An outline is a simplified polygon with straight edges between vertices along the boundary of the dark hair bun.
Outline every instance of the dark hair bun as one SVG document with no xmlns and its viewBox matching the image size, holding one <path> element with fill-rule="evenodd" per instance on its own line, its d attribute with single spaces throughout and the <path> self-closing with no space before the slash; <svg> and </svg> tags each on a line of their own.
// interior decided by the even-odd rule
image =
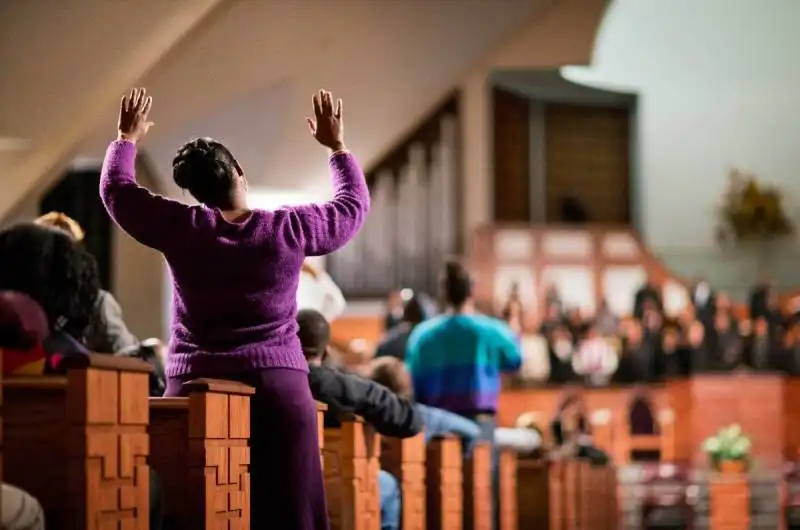
<svg viewBox="0 0 800 530">
<path fill-rule="evenodd" d="M 470 276 L 466 268 L 458 261 L 454 259 L 449 259 L 444 264 L 442 278 L 442 287 L 445 300 L 451 305 L 456 306 L 461 306 L 471 295 L 471 289 L 472 289 Z"/>
<path fill-rule="evenodd" d="M 173 161 L 173 180 L 179 187 L 188 191 L 199 201 L 209 205 L 224 199 L 234 186 L 236 173 L 236 162 L 228 149 L 218 142 L 209 138 L 199 138 L 186 144 L 179 149 Z"/>
</svg>

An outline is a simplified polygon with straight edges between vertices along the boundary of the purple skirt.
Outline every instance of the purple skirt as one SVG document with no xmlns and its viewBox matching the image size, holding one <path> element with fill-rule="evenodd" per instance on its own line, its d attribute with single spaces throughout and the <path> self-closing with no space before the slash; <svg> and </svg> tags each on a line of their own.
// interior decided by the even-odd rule
<svg viewBox="0 0 800 530">
<path fill-rule="evenodd" d="M 164 396 L 182 396 L 182 383 L 198 377 L 218 378 L 238 381 L 254 387 L 256 392 L 251 402 L 251 527 L 255 529 L 268 528 L 275 530 L 328 530 L 329 526 L 320 458 L 316 406 L 310 391 L 306 373 L 295 369 L 273 368 L 237 374 L 195 374 L 169 378 Z"/>
</svg>

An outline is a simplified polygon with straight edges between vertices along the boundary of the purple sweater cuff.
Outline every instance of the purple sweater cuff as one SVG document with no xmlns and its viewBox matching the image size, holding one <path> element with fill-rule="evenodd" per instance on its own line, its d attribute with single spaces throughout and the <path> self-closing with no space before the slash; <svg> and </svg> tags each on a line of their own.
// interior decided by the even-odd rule
<svg viewBox="0 0 800 530">
<path fill-rule="evenodd" d="M 118 140 L 111 143 L 107 150 L 102 175 L 104 179 L 116 180 L 118 179 L 131 180 L 135 180 L 135 163 L 137 151 L 137 147 L 135 143 L 123 140 Z"/>
</svg>

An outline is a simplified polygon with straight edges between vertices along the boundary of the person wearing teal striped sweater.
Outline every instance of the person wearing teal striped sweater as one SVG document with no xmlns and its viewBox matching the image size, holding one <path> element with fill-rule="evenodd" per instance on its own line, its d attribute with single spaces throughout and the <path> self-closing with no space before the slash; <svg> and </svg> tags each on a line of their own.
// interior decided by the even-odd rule
<svg viewBox="0 0 800 530">
<path fill-rule="evenodd" d="M 459 262 L 449 261 L 445 263 L 441 288 L 449 309 L 446 313 L 418 325 L 410 335 L 406 347 L 406 363 L 409 370 L 416 400 L 425 405 L 450 411 L 477 422 L 481 430 L 481 439 L 493 444 L 496 426 L 495 416 L 501 385 L 501 373 L 516 372 L 521 367 L 521 356 L 518 339 L 505 322 L 476 313 L 472 299 L 472 282 L 468 272 Z M 496 446 L 493 455 L 494 527 L 498 529 L 498 497 L 497 454 Z"/>
<path fill-rule="evenodd" d="M 521 357 L 518 340 L 505 322 L 476 313 L 472 301 L 472 287 L 469 274 L 461 264 L 450 260 L 445 265 L 442 289 L 449 307 L 448 312 L 418 325 L 409 337 L 406 347 L 406 362 L 412 378 L 415 397 L 419 403 L 447 410 L 478 421 L 489 419 L 493 420 L 501 387 L 501 372 L 517 372 L 521 365 Z"/>
</svg>

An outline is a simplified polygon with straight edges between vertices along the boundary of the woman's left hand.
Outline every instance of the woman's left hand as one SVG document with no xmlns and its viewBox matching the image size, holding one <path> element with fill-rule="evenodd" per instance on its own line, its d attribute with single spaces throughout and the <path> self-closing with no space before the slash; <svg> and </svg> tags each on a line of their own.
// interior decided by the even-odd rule
<svg viewBox="0 0 800 530">
<path fill-rule="evenodd" d="M 148 96 L 145 89 L 132 89 L 130 94 L 122 97 L 119 114 L 118 127 L 118 139 L 137 143 L 143 139 L 153 124 L 153 122 L 148 121 L 148 117 L 152 104 L 152 97 Z"/>
</svg>

